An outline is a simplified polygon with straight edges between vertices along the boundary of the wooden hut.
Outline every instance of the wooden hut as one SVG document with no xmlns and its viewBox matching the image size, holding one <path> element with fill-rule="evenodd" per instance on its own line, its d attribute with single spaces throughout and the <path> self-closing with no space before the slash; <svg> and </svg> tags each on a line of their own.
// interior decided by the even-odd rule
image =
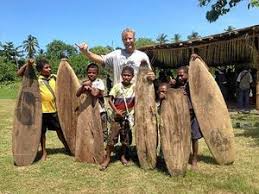
<svg viewBox="0 0 259 194">
<path fill-rule="evenodd" d="M 253 26 L 241 29 L 236 29 L 232 31 L 208 36 L 192 40 L 168 44 L 156 45 L 148 46 L 140 48 L 140 50 L 145 51 L 149 56 L 153 67 L 171 68 L 175 68 L 178 66 L 185 65 L 189 63 L 190 56 L 192 53 L 196 53 L 200 55 L 208 65 L 210 67 L 225 66 L 230 64 L 237 66 L 244 64 L 248 64 L 257 70 L 256 91 L 256 109 L 259 110 L 259 25 Z"/>
</svg>

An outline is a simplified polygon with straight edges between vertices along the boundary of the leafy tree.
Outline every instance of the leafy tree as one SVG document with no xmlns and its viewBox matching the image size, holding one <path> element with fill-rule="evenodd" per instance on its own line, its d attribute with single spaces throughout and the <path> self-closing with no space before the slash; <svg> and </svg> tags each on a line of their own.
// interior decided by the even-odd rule
<svg viewBox="0 0 259 194">
<path fill-rule="evenodd" d="M 199 32 L 195 32 L 193 31 L 190 36 L 189 34 L 187 37 L 188 40 L 196 40 L 201 37 L 198 33 Z"/>
<path fill-rule="evenodd" d="M 151 46 L 156 44 L 156 42 L 149 38 L 139 38 L 135 41 L 135 45 L 137 49 L 145 46 Z"/>
<path fill-rule="evenodd" d="M 73 55 L 73 56 L 69 58 L 70 63 L 76 74 L 79 78 L 85 78 L 86 76 L 86 71 L 87 63 L 88 65 L 90 61 L 84 56 L 81 53 L 77 55 Z"/>
<path fill-rule="evenodd" d="M 36 56 L 36 60 L 38 60 L 42 58 L 47 58 L 46 53 L 46 51 L 45 53 L 43 49 L 39 49 Z"/>
<path fill-rule="evenodd" d="M 99 55 L 104 55 L 111 52 L 112 50 L 113 52 L 113 48 L 109 46 L 104 47 L 102 46 L 97 46 L 90 49 L 90 50 L 95 53 Z M 99 65 L 100 69 L 100 75 L 101 77 L 108 74 L 108 71 L 104 68 L 100 66 Z M 84 69 L 87 67 L 85 66 L 84 66 Z M 85 70 L 84 70 L 84 74 L 85 74 Z"/>
<path fill-rule="evenodd" d="M 167 35 L 163 33 L 159 35 L 156 40 L 160 45 L 162 44 L 166 44 L 164 43 L 168 42 Z"/>
<path fill-rule="evenodd" d="M 75 47 L 71 45 L 67 44 L 60 40 L 53 40 L 52 42 L 47 45 L 47 49 L 46 54 L 47 58 L 54 58 L 59 59 L 61 55 L 64 51 L 66 51 L 69 57 L 77 54 L 77 51 Z"/>
<path fill-rule="evenodd" d="M 109 51 L 113 51 L 115 49 L 111 46 L 107 45 L 106 47 Z"/>
<path fill-rule="evenodd" d="M 28 35 L 27 39 L 23 41 L 23 47 L 27 53 L 27 55 L 29 58 L 33 58 L 36 53 L 38 48 L 39 48 L 39 46 L 37 38 L 31 35 Z"/>
<path fill-rule="evenodd" d="M 199 5 L 202 7 L 206 6 L 211 3 L 212 3 L 211 8 L 211 10 L 207 11 L 206 16 L 207 20 L 210 22 L 214 22 L 221 16 L 226 14 L 227 13 L 235 6 L 242 1 L 240 0 L 199 0 Z M 259 0 L 249 0 L 248 6 L 248 10 L 251 7 L 259 7 Z"/>
<path fill-rule="evenodd" d="M 175 33 L 173 39 L 172 37 L 172 42 L 175 43 L 177 43 L 181 41 L 180 38 L 181 40 L 181 35 L 177 33 L 176 35 Z"/>
<path fill-rule="evenodd" d="M 43 49 L 39 49 L 38 54 L 40 55 L 44 55 L 44 50 Z"/>
<path fill-rule="evenodd" d="M 113 49 L 113 48 L 109 46 L 104 47 L 102 46 L 97 46 L 90 49 L 90 51 L 94 52 L 96 54 L 100 55 L 104 55 L 114 50 Z"/>
<path fill-rule="evenodd" d="M 21 46 L 15 47 L 13 43 L 14 42 L 7 42 L 4 44 L 0 44 L 1 49 L 0 52 L 0 56 L 4 57 L 6 63 L 8 61 L 15 62 L 18 60 L 16 59 L 23 56 L 22 51 L 19 51 L 19 50 Z"/>
<path fill-rule="evenodd" d="M 11 81 L 12 81 L 16 80 L 17 76 L 16 75 L 16 68 L 15 64 L 10 61 L 5 61 L 7 60 L 3 57 L 0 57 L 0 82 Z"/>
</svg>

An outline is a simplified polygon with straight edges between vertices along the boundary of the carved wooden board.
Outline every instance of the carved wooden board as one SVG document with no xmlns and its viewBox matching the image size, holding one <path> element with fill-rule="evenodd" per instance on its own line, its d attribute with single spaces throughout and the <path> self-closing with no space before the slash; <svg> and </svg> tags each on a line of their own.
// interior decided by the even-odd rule
<svg viewBox="0 0 259 194">
<path fill-rule="evenodd" d="M 98 102 L 93 97 L 89 95 L 83 94 L 81 96 L 81 100 L 79 108 L 79 113 L 77 125 L 76 142 L 75 157 L 77 161 L 91 163 L 99 163 L 99 164 L 103 162 L 104 154 L 104 149 L 103 134 L 100 115 Z"/>
<path fill-rule="evenodd" d="M 153 83 L 147 80 L 146 75 L 150 70 L 147 66 L 140 66 L 138 75 L 136 83 L 135 96 L 136 103 L 135 104 L 135 130 L 136 142 L 137 152 L 140 164 L 142 168 L 147 169 L 151 169 L 155 168 L 156 164 L 156 158 L 157 138 L 157 134 L 156 113 L 155 92 L 154 88 Z"/>
<path fill-rule="evenodd" d="M 62 59 L 59 65 L 58 72 L 57 71 L 56 90 L 56 102 L 59 119 L 61 127 L 68 145 L 72 154 L 75 154 L 76 137 L 76 133 L 77 119 L 78 118 L 77 111 L 79 104 L 79 98 L 76 97 L 76 92 L 79 87 L 80 87 L 80 83 L 72 68 L 68 62 L 64 59 Z"/>
<path fill-rule="evenodd" d="M 12 135 L 12 147 L 14 162 L 17 166 L 23 166 L 30 165 L 35 159 L 40 141 L 41 134 L 42 116 L 42 108 L 38 80 L 32 65 L 28 65 L 25 71 L 22 82 L 21 88 L 19 93 L 15 110 L 14 117 Z"/>
<path fill-rule="evenodd" d="M 190 116 L 187 98 L 189 98 L 183 94 L 183 89 L 169 89 L 166 96 L 166 99 L 162 101 L 161 110 L 161 122 L 160 126 L 161 140 L 161 144 L 165 161 L 169 172 L 172 176 L 177 175 L 185 175 L 190 154 L 191 146 L 191 131 Z"/>
<path fill-rule="evenodd" d="M 219 88 L 216 82 L 213 77 L 208 70 L 206 64 L 201 59 L 197 58 L 196 60 L 190 60 L 189 77 L 189 81 L 191 98 L 194 110 L 195 113 L 205 140 L 212 154 L 216 160 L 220 164 L 228 164 L 233 163 L 235 159 L 235 155 L 234 136 L 231 121 L 227 107 L 223 97 Z"/>
</svg>

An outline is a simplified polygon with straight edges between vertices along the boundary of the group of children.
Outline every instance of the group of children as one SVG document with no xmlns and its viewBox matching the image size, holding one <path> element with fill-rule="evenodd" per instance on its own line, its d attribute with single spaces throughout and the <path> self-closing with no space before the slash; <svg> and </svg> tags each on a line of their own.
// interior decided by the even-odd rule
<svg viewBox="0 0 259 194">
<path fill-rule="evenodd" d="M 192 148 L 192 154 L 190 157 L 190 162 L 192 166 L 193 170 L 197 168 L 198 154 L 198 140 L 203 137 L 203 136 L 200 129 L 199 124 L 194 112 L 191 100 L 188 79 L 188 66 L 182 66 L 177 69 L 177 75 L 176 79 L 172 79 L 167 82 L 163 82 L 159 83 L 157 91 L 157 98 L 158 104 L 160 104 L 162 100 L 166 98 L 166 95 L 168 88 L 182 88 L 184 93 L 188 98 L 188 104 L 190 113 L 191 123 L 191 128 Z"/>
<path fill-rule="evenodd" d="M 109 104 L 113 111 L 110 130 L 108 134 L 107 123 L 107 114 L 104 105 L 104 96 L 105 86 L 102 80 L 98 78 L 99 69 L 97 64 L 92 63 L 87 66 L 86 75 L 87 73 L 87 79 L 83 82 L 75 95 L 78 97 L 84 93 L 87 93 L 98 99 L 100 106 L 100 112 L 104 136 L 104 142 L 107 142 L 106 151 L 106 155 L 101 165 L 100 170 L 105 170 L 108 166 L 110 162 L 110 156 L 120 136 L 121 148 L 121 153 L 120 160 L 123 165 L 127 165 L 128 161 L 126 158 L 126 152 L 127 148 L 131 143 L 132 138 L 131 129 L 134 124 L 134 113 L 135 95 L 134 91 L 135 85 L 132 81 L 134 74 L 134 69 L 129 66 L 124 66 L 121 73 L 122 80 L 121 83 L 115 84 L 109 93 Z M 40 74 L 38 78 L 42 103 L 42 110 L 43 114 L 42 125 L 41 146 L 42 150 L 42 160 L 46 159 L 47 155 L 45 143 L 46 141 L 45 134 L 47 129 L 56 131 L 60 140 L 64 144 L 65 148 L 69 151 L 68 147 L 63 134 L 58 120 L 57 109 L 55 103 L 55 87 L 56 75 L 51 74 L 51 66 L 47 60 L 42 60 L 37 63 L 36 68 Z M 194 169 L 197 165 L 198 143 L 198 139 L 202 137 L 197 120 L 191 105 L 190 94 L 188 84 L 188 68 L 184 66 L 177 70 L 177 80 L 172 80 L 170 84 L 162 82 L 158 87 L 157 93 L 159 103 L 166 98 L 166 94 L 169 87 L 179 88 L 183 88 L 184 93 L 189 97 L 189 104 L 191 117 L 192 139 L 192 147 L 193 153 L 191 157 L 191 163 Z M 27 65 L 32 65 L 31 63 L 27 63 L 18 70 L 17 74 L 21 76 L 24 74 Z"/>
</svg>

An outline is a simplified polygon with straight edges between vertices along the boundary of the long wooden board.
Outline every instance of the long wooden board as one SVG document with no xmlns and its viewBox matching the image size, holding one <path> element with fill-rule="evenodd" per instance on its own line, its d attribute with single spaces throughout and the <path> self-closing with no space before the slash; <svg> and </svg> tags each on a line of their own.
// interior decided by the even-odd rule
<svg viewBox="0 0 259 194">
<path fill-rule="evenodd" d="M 169 89 L 166 96 L 166 99 L 162 101 L 161 110 L 161 118 L 160 116 L 161 121 L 160 126 L 161 140 L 161 144 L 165 161 L 169 172 L 172 176 L 181 175 L 185 175 L 190 154 L 191 148 L 191 130 L 190 115 L 187 98 L 188 98 L 184 93 L 182 89 Z"/>
<path fill-rule="evenodd" d="M 91 95 L 83 94 L 81 96 L 81 100 L 79 108 L 79 113 L 77 125 L 76 141 L 75 158 L 77 161 L 91 163 L 95 163 L 102 164 L 104 157 L 104 149 L 103 134 L 100 115 L 99 109 L 99 105 L 96 99 L 94 99 Z"/>
<path fill-rule="evenodd" d="M 79 104 L 79 98 L 76 97 L 76 92 L 79 87 L 80 87 L 80 83 L 77 77 L 69 63 L 68 63 L 66 59 L 62 59 L 59 65 L 58 72 L 57 71 L 56 90 L 56 105 L 57 107 L 60 124 L 66 140 L 71 152 L 74 156 L 75 152 L 76 140 L 76 132 L 77 120 L 78 116 L 77 111 Z"/>
<path fill-rule="evenodd" d="M 23 78 L 22 83 L 18 97 L 15 110 L 14 117 L 12 135 L 12 148 L 14 163 L 18 166 L 24 166 L 32 164 L 36 156 L 38 148 L 40 141 L 41 134 L 42 114 L 41 100 L 38 81 L 34 70 L 32 65 L 27 65 Z"/>
<path fill-rule="evenodd" d="M 136 83 L 135 94 L 135 129 L 136 145 L 138 157 L 140 165 L 143 169 L 151 169 L 155 168 L 156 164 L 157 156 L 156 157 L 157 139 L 158 131 L 156 121 L 156 113 L 155 92 L 153 83 L 147 80 L 146 75 L 150 70 L 147 66 L 140 65 L 139 71 Z"/>
<path fill-rule="evenodd" d="M 190 91 L 193 107 L 203 135 L 206 142 L 212 154 L 216 160 L 220 164 L 228 164 L 233 163 L 235 159 L 235 155 L 234 136 L 231 121 L 227 107 L 223 97 L 219 88 L 216 82 L 213 77 L 208 70 L 205 62 L 198 58 L 190 61 L 189 76 Z"/>
</svg>

